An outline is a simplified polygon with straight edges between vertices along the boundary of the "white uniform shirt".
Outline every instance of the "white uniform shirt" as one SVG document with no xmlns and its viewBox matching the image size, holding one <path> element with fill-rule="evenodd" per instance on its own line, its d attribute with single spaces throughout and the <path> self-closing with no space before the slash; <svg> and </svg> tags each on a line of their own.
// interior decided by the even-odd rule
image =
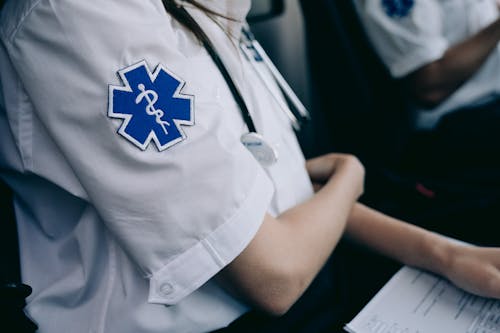
<svg viewBox="0 0 500 333">
<path fill-rule="evenodd" d="M 498 11 L 495 0 L 355 0 L 357 8 L 367 32 L 374 46 L 394 77 L 398 78 L 406 75 L 425 65 L 441 58 L 447 49 L 473 35 L 494 21 L 498 16 Z M 496 97 L 500 94 L 500 47 L 497 46 L 483 65 L 472 77 L 448 98 L 434 109 L 424 109 L 416 107 L 417 128 L 429 129 L 434 127 L 443 115 L 458 108 L 479 104 Z"/>
<path fill-rule="evenodd" d="M 190 32 L 166 13 L 160 0 L 143 1 L 129 0 L 98 1 L 94 0 L 13 0 L 6 3 L 0 17 L 0 168 L 2 177 L 14 188 L 17 198 L 15 205 L 19 229 L 23 281 L 34 287 L 26 310 L 40 326 L 40 332 L 131 332 L 202 332 L 225 326 L 248 310 L 247 306 L 224 291 L 211 278 L 238 255 L 252 239 L 267 212 L 275 215 L 309 197 L 312 190 L 304 165 L 304 160 L 289 122 L 238 48 L 241 26 L 251 1 L 202 1 L 211 9 L 238 20 L 212 19 L 195 8 L 187 8 L 213 41 L 247 103 L 257 128 L 278 151 L 279 161 L 271 167 L 263 168 L 240 142 L 240 136 L 247 131 L 241 112 L 218 69 L 201 45 Z M 177 124 L 181 131 L 175 140 L 165 135 L 176 134 Z"/>
</svg>

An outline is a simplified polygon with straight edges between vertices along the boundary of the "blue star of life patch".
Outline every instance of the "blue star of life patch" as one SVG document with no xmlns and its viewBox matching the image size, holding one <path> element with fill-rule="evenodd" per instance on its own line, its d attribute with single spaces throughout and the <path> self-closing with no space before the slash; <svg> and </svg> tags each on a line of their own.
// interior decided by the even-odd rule
<svg viewBox="0 0 500 333">
<path fill-rule="evenodd" d="M 414 0 L 381 0 L 382 4 L 383 7 L 386 13 L 389 17 L 398 18 L 406 17 L 410 12 L 414 5 Z"/>
<path fill-rule="evenodd" d="M 124 85 L 122 86 L 109 85 L 109 96 L 108 117 L 124 120 L 117 132 L 142 150 L 147 148 L 151 141 L 155 143 L 158 150 L 162 151 L 187 138 L 179 125 L 194 125 L 194 117 L 193 96 L 183 94 L 179 92 L 186 83 L 164 68 L 160 63 L 152 74 L 144 60 L 118 71 L 120 77 Z"/>
</svg>

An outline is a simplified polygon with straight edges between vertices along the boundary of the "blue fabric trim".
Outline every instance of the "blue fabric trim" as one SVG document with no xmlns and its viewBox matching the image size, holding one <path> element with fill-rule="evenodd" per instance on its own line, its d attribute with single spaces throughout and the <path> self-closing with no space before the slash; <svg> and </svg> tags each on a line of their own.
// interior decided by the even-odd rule
<svg viewBox="0 0 500 333">
<path fill-rule="evenodd" d="M 414 6 L 415 2 L 414 0 L 381 0 L 382 6 L 389 17 L 396 18 L 402 18 L 407 16 L 411 11 Z"/>
</svg>

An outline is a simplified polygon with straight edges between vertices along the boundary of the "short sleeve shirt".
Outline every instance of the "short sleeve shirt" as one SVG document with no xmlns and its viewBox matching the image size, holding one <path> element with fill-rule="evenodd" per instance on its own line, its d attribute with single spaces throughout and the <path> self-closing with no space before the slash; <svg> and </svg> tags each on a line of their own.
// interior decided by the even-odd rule
<svg viewBox="0 0 500 333">
<path fill-rule="evenodd" d="M 224 79 L 206 51 L 190 32 L 166 13 L 160 0 L 144 1 L 9 0 L 0 14 L 0 114 L 1 144 L 0 165 L 2 176 L 14 189 L 18 197 L 16 208 L 20 239 L 23 279 L 35 289 L 27 305 L 28 313 L 40 324 L 40 332 L 201 332 L 223 327 L 246 311 L 247 306 L 227 293 L 211 278 L 240 254 L 256 233 L 266 212 L 276 215 L 310 196 L 312 192 L 298 144 L 289 123 L 238 48 L 239 33 L 250 1 L 202 1 L 210 9 L 233 18 L 210 17 L 196 8 L 187 9 L 211 38 L 248 105 L 257 128 L 278 151 L 278 163 L 264 168 L 241 143 L 240 138 L 248 129 Z"/>
<path fill-rule="evenodd" d="M 379 55 L 393 76 L 397 78 L 403 77 L 423 66 L 441 58 L 448 48 L 475 34 L 499 17 L 496 0 L 356 0 L 357 8 L 366 31 Z M 498 95 L 500 91 L 500 49 L 497 47 L 476 74 L 471 78 L 446 100 L 434 109 L 421 109 L 417 107 L 418 127 L 423 128 L 433 128 L 437 123 L 441 116 L 453 110 L 466 106 L 475 104 Z"/>
</svg>

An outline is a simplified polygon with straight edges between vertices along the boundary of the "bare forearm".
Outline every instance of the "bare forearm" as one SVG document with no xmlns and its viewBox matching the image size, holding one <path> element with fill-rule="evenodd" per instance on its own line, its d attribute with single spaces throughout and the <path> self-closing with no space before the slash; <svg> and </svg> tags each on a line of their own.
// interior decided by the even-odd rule
<svg viewBox="0 0 500 333">
<path fill-rule="evenodd" d="M 483 248 L 452 240 L 448 238 L 387 216 L 357 203 L 354 208 L 347 224 L 346 233 L 352 239 L 380 253 L 406 264 L 434 272 L 449 279 L 453 283 L 459 287 L 481 296 L 500 298 L 500 248 Z"/>
<path fill-rule="evenodd" d="M 348 177 L 337 177 L 326 185 L 310 200 L 299 206 L 287 211 L 277 218 L 284 228 L 283 242 L 289 245 L 288 253 L 294 253 L 295 266 L 301 271 L 301 275 L 311 280 L 320 269 L 329 256 L 343 234 L 347 220 L 359 193 L 354 190 Z"/>
<path fill-rule="evenodd" d="M 442 58 L 423 67 L 408 76 L 407 79 L 418 101 L 429 106 L 435 106 L 441 102 L 455 91 L 465 82 L 474 75 L 483 64 L 497 45 L 500 39 L 500 18 L 475 35 L 460 43 L 449 48 Z"/>
<path fill-rule="evenodd" d="M 356 204 L 348 221 L 346 229 L 346 236 L 358 243 L 384 255 L 392 258 L 402 263 L 435 272 L 442 275 L 447 265 L 450 243 L 447 238 L 423 229 L 414 225 L 395 219 L 372 209 L 361 204 Z"/>
<path fill-rule="evenodd" d="M 267 311 L 278 314 L 287 310 L 305 290 L 324 264 L 338 242 L 344 231 L 347 219 L 357 198 L 361 193 L 359 187 L 352 184 L 359 183 L 360 171 L 350 167 L 337 171 L 334 176 L 326 183 L 320 191 L 307 201 L 286 211 L 276 218 L 267 215 L 261 227 L 247 248 L 228 266 L 223 277 L 227 278 L 248 298 Z"/>
</svg>

